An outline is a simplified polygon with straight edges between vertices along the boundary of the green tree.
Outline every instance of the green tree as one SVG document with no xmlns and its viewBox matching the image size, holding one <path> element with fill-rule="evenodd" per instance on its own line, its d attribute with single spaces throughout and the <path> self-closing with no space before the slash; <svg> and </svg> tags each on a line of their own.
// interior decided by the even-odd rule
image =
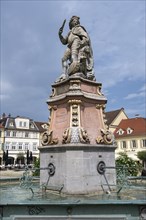
<svg viewBox="0 0 146 220">
<path fill-rule="evenodd" d="M 146 168 L 146 150 L 142 150 L 144 151 L 140 151 L 137 153 L 137 157 L 141 160 L 142 160 L 143 164 L 143 167 Z"/>
<path fill-rule="evenodd" d="M 39 171 L 40 165 L 40 158 L 37 158 L 35 162 L 34 163 L 34 169 L 37 169 L 33 172 L 33 176 L 40 176 L 40 169 Z"/>
<path fill-rule="evenodd" d="M 145 161 L 146 161 L 146 150 L 142 150 L 144 151 L 139 151 L 137 154 L 137 156 L 140 160 Z"/>
<path fill-rule="evenodd" d="M 118 154 L 120 155 L 119 156 L 116 160 L 116 165 L 117 175 L 121 175 L 121 174 L 125 176 L 125 177 L 128 176 L 137 176 L 139 172 L 140 172 L 142 167 L 141 168 L 141 164 L 140 164 L 136 161 L 129 157 L 128 156 L 126 153 L 122 152 Z"/>
</svg>

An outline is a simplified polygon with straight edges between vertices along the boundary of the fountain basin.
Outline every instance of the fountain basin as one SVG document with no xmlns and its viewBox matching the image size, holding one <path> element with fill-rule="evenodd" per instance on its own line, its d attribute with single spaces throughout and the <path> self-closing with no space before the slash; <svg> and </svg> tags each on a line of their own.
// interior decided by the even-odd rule
<svg viewBox="0 0 146 220">
<path fill-rule="evenodd" d="M 38 220 L 49 219 L 53 220 L 58 219 L 72 219 L 85 220 L 89 219 L 114 220 L 114 219 L 119 220 L 129 219 L 130 220 L 146 219 L 146 194 L 145 179 L 143 182 L 140 186 L 135 185 L 128 187 L 123 188 L 119 193 L 113 191 L 109 194 L 101 192 L 96 195 L 69 195 L 55 191 L 49 190 L 44 191 L 39 187 L 39 183 L 33 183 L 32 187 L 25 188 L 21 187 L 16 183 L 4 185 L 5 184 L 1 184 L 0 189 L 0 201 L 1 203 L 0 208 L 1 220 L 23 220 L 40 219 Z"/>
</svg>

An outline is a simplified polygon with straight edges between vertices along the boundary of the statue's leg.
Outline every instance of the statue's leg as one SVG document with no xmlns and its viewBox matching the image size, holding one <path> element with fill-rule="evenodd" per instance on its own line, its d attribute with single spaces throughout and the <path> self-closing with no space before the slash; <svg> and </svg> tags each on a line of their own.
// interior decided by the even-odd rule
<svg viewBox="0 0 146 220">
<path fill-rule="evenodd" d="M 77 62 L 78 61 L 78 57 L 80 44 L 80 40 L 77 36 L 77 38 L 75 38 L 72 44 L 71 49 L 71 62 Z"/>
<path fill-rule="evenodd" d="M 66 62 L 70 59 L 71 53 L 71 52 L 70 48 L 67 48 L 62 59 L 62 63 L 63 73 L 66 74 L 67 74 L 68 64 L 68 62 Z"/>
</svg>

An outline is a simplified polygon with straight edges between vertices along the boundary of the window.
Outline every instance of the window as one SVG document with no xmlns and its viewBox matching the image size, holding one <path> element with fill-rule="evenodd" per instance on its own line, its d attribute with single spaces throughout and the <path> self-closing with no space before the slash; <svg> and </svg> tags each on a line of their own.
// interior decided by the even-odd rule
<svg viewBox="0 0 146 220">
<path fill-rule="evenodd" d="M 20 127 L 22 127 L 22 121 L 20 121 L 19 124 Z"/>
<path fill-rule="evenodd" d="M 18 150 L 22 150 L 22 144 L 24 143 L 20 142 L 18 146 Z"/>
<path fill-rule="evenodd" d="M 33 151 L 37 151 L 37 143 L 33 143 Z"/>
<path fill-rule="evenodd" d="M 23 133 L 20 131 L 18 135 L 18 137 L 23 137 Z"/>
<path fill-rule="evenodd" d="M 37 138 L 37 133 L 33 133 L 33 138 Z"/>
<path fill-rule="evenodd" d="M 16 150 L 16 142 L 12 142 L 12 150 Z"/>
<path fill-rule="evenodd" d="M 121 143 L 121 147 L 122 149 L 126 149 L 127 148 L 126 141 L 122 141 Z"/>
<path fill-rule="evenodd" d="M 146 139 L 142 139 L 144 140 L 141 140 L 141 146 L 146 148 Z"/>
<path fill-rule="evenodd" d="M 125 132 L 121 129 L 120 129 L 116 132 L 120 135 L 121 135 Z"/>
<path fill-rule="evenodd" d="M 127 128 L 127 134 L 131 134 L 133 131 L 131 128 Z"/>
<path fill-rule="evenodd" d="M 25 150 L 28 150 L 29 148 L 29 143 L 25 143 L 25 147 L 24 145 Z"/>
<path fill-rule="evenodd" d="M 5 145 L 5 149 L 8 150 L 10 149 L 10 142 L 6 142 Z"/>
<path fill-rule="evenodd" d="M 137 147 L 136 140 L 131 140 L 131 148 L 136 148 Z"/>
<path fill-rule="evenodd" d="M 12 122 L 10 122 L 9 126 L 12 127 L 14 127 L 14 123 Z"/>
<path fill-rule="evenodd" d="M 29 136 L 29 132 L 25 132 L 25 137 L 28 138 Z"/>
<path fill-rule="evenodd" d="M 6 131 L 6 136 L 9 137 L 10 137 L 10 133 L 12 133 L 10 131 Z"/>
<path fill-rule="evenodd" d="M 26 127 L 26 122 L 24 122 L 24 127 Z"/>
<path fill-rule="evenodd" d="M 32 122 L 30 125 L 31 128 L 34 128 L 34 124 Z"/>
<path fill-rule="evenodd" d="M 44 124 L 40 126 L 44 129 L 47 129 L 48 127 L 48 125 L 46 124 Z"/>
<path fill-rule="evenodd" d="M 116 148 L 118 148 L 118 144 L 116 140 L 114 143 Z"/>
<path fill-rule="evenodd" d="M 13 131 L 12 133 L 12 137 L 16 137 L 16 131 Z"/>
</svg>

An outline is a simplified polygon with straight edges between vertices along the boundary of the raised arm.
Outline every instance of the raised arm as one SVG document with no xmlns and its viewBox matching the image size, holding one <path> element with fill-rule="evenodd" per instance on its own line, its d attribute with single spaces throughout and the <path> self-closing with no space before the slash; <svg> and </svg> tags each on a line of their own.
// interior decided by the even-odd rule
<svg viewBox="0 0 146 220">
<path fill-rule="evenodd" d="M 58 34 L 61 42 L 62 42 L 62 44 L 66 45 L 68 43 L 67 38 L 66 36 L 65 39 L 62 35 L 63 31 L 66 21 L 66 19 L 65 19 L 62 25 L 59 30 Z"/>
</svg>

